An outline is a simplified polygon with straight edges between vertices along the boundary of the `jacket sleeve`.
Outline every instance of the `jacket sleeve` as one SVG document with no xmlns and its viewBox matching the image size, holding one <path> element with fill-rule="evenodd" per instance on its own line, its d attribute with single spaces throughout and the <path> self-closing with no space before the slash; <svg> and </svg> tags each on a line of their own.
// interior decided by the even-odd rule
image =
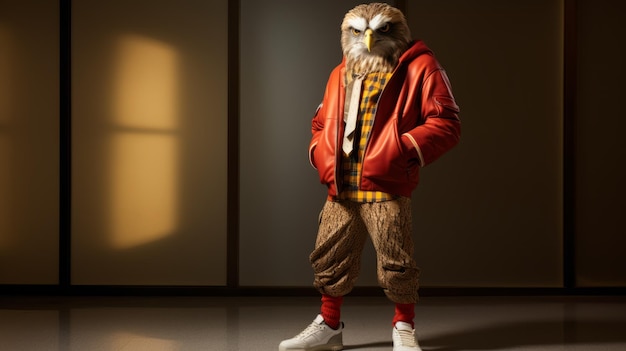
<svg viewBox="0 0 626 351">
<path fill-rule="evenodd" d="M 334 167 L 334 151 L 337 135 L 336 126 L 337 121 L 332 121 L 343 113 L 341 104 L 344 92 L 342 88 L 343 65 L 338 65 L 331 73 L 327 82 L 322 102 L 318 107 L 311 123 L 312 137 L 309 146 L 309 161 L 314 168 L 320 170 L 320 166 L 323 162 L 322 168 L 327 172 L 330 172 L 330 168 Z M 325 159 L 316 160 L 314 156 L 319 145 L 324 150 L 317 153 Z M 330 127 L 333 130 L 325 130 Z"/>
<path fill-rule="evenodd" d="M 405 147 L 413 148 L 417 154 L 421 167 L 430 164 L 456 145 L 460 139 L 460 121 L 458 115 L 460 110 L 453 96 L 448 78 L 444 70 L 440 68 L 430 73 L 425 79 L 421 91 L 421 114 L 423 123 L 403 134 L 402 140 Z"/>
</svg>

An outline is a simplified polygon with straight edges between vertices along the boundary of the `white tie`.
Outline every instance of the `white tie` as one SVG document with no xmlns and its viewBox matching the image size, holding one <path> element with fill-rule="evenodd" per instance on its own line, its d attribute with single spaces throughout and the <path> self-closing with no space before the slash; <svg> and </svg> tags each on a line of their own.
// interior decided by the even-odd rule
<svg viewBox="0 0 626 351">
<path fill-rule="evenodd" d="M 347 115 L 344 120 L 346 124 L 345 126 L 343 142 L 342 148 L 345 154 L 349 156 L 353 150 L 354 134 L 356 127 L 356 122 L 359 108 L 359 104 L 361 93 L 361 89 L 363 78 L 363 76 L 357 76 L 353 82 L 349 106 Z"/>
</svg>

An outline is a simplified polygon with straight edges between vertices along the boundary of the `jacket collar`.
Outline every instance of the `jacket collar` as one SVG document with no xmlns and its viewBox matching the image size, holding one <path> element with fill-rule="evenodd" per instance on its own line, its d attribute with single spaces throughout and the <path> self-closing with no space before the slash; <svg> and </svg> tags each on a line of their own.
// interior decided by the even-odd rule
<svg viewBox="0 0 626 351">
<path fill-rule="evenodd" d="M 417 57 L 423 54 L 429 53 L 432 54 L 432 52 L 426 45 L 423 41 L 419 40 L 414 40 L 409 44 L 409 48 L 403 53 L 399 59 L 399 65 L 406 62 L 410 62 Z M 344 69 L 346 64 L 346 60 L 345 56 L 344 56 L 340 65 L 340 69 Z"/>
</svg>

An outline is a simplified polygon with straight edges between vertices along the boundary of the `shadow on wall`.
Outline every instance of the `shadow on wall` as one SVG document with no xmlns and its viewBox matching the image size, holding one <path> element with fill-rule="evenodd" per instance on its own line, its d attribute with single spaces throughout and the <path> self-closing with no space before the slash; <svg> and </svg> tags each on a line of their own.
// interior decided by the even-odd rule
<svg viewBox="0 0 626 351">
<path fill-rule="evenodd" d="M 9 119 L 12 110 L 11 101 L 11 91 L 9 82 L 12 81 L 11 72 L 11 66 L 12 39 L 6 26 L 0 23 L 0 50 L 3 54 L 0 57 L 0 91 L 0 169 L 6 170 L 10 169 L 11 161 L 9 127 Z M 0 247 L 6 247 L 9 238 L 6 234 L 13 230 L 10 221 L 12 216 L 8 215 L 11 208 L 9 200 L 11 198 L 9 191 L 11 188 L 10 172 L 2 171 L 0 175 Z"/>
<path fill-rule="evenodd" d="M 0 283 L 19 284 L 55 284 L 58 279 L 58 159 L 58 66 L 58 45 L 55 32 L 58 27 L 54 3 L 41 3 L 36 6 L 36 12 L 28 2 L 14 2 L 10 4 L 3 3 L 0 12 Z"/>
</svg>

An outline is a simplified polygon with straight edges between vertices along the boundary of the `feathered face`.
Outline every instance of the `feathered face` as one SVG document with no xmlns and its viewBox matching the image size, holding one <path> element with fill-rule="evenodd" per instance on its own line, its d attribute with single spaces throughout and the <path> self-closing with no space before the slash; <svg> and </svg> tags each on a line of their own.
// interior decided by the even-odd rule
<svg viewBox="0 0 626 351">
<path fill-rule="evenodd" d="M 372 3 L 357 6 L 346 14 L 341 26 L 342 33 L 341 42 L 343 53 L 346 58 L 347 70 L 347 79 L 351 80 L 351 76 L 376 72 L 391 72 L 397 64 L 399 58 L 408 47 L 411 40 L 411 35 L 404 16 L 401 11 L 389 5 L 382 3 Z"/>
</svg>

